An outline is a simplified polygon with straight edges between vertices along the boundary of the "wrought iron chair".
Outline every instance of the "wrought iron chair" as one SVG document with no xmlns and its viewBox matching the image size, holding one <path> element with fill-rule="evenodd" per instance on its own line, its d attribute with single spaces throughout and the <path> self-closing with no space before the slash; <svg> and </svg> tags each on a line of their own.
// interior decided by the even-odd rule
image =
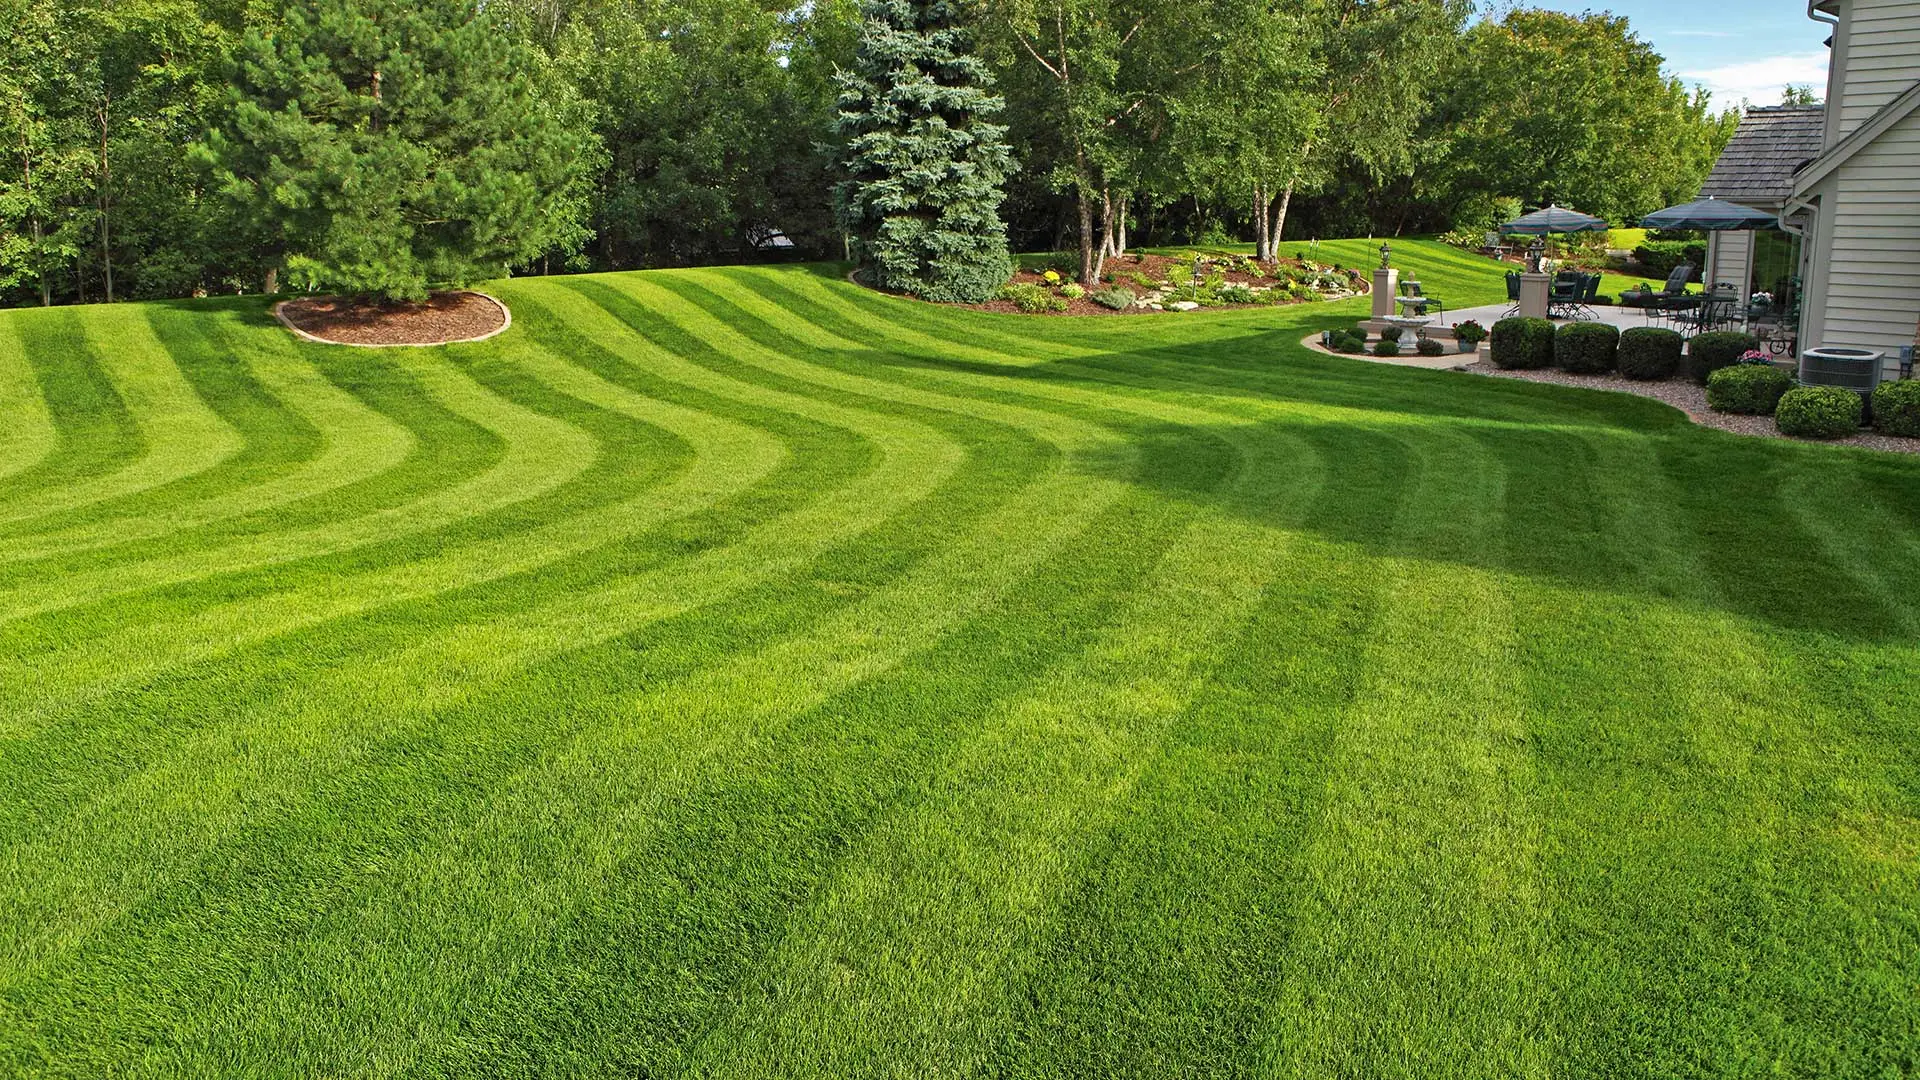
<svg viewBox="0 0 1920 1080">
<path fill-rule="evenodd" d="M 1702 299 L 1698 296 L 1685 291 L 1695 269 L 1692 264 L 1682 264 L 1676 267 L 1662 290 L 1648 295 L 1643 309 L 1648 322 L 1659 320 L 1678 324 L 1686 314 L 1699 308 Z"/>
<path fill-rule="evenodd" d="M 1550 287 L 1549 298 L 1549 314 L 1550 318 L 1577 319 L 1581 298 L 1585 290 L 1585 275 L 1574 271 L 1560 271 L 1555 277 Z"/>
</svg>

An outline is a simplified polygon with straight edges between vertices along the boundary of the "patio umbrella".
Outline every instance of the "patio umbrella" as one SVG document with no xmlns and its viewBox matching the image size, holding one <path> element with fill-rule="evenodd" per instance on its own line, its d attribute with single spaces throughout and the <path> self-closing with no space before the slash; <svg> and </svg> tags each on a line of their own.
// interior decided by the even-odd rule
<svg viewBox="0 0 1920 1080">
<path fill-rule="evenodd" d="M 1641 223 L 1644 228 L 1712 231 L 1770 229 L 1778 229 L 1778 219 L 1774 213 L 1709 197 L 1658 211 L 1643 218 Z"/>
<path fill-rule="evenodd" d="M 1506 223 L 1500 227 L 1505 234 L 1543 235 L 1592 231 L 1603 231 L 1610 228 L 1608 222 L 1600 218 L 1556 206 L 1549 206 Z"/>
</svg>

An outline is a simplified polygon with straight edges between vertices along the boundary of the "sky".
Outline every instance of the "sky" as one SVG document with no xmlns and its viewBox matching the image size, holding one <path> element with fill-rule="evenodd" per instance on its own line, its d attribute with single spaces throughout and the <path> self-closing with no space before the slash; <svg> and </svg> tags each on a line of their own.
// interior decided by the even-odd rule
<svg viewBox="0 0 1920 1080">
<path fill-rule="evenodd" d="M 1713 93 L 1715 106 L 1737 106 L 1744 99 L 1755 105 L 1780 104 L 1782 88 L 1788 84 L 1811 85 L 1817 97 L 1824 97 L 1827 61 L 1824 43 L 1830 28 L 1806 18 L 1806 0 L 1527 0 L 1526 5 L 1579 13 L 1586 10 L 1608 10 L 1627 17 L 1635 31 L 1667 59 L 1669 71 L 1690 85 L 1701 85 Z"/>
</svg>

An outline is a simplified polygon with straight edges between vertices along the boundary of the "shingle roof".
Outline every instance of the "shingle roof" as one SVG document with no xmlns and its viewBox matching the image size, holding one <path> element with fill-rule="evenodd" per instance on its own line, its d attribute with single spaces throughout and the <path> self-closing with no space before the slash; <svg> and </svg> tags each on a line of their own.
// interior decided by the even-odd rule
<svg viewBox="0 0 1920 1080">
<path fill-rule="evenodd" d="M 1782 204 L 1792 192 L 1794 171 L 1823 152 L 1825 106 L 1775 106 L 1749 108 L 1701 189 L 1701 197 L 1713 197 L 1763 207 Z"/>
</svg>

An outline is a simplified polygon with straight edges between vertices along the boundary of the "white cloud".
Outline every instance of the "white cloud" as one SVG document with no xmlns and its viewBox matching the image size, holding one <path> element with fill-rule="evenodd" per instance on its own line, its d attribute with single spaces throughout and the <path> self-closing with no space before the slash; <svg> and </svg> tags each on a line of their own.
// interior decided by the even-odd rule
<svg viewBox="0 0 1920 1080">
<path fill-rule="evenodd" d="M 1743 99 L 1755 105 L 1775 105 L 1780 103 L 1783 88 L 1788 85 L 1811 86 L 1817 96 L 1825 96 L 1829 55 L 1824 51 L 1770 57 L 1680 74 L 1683 80 L 1703 86 L 1712 93 L 1716 104 L 1722 106 L 1738 105 Z"/>
</svg>

